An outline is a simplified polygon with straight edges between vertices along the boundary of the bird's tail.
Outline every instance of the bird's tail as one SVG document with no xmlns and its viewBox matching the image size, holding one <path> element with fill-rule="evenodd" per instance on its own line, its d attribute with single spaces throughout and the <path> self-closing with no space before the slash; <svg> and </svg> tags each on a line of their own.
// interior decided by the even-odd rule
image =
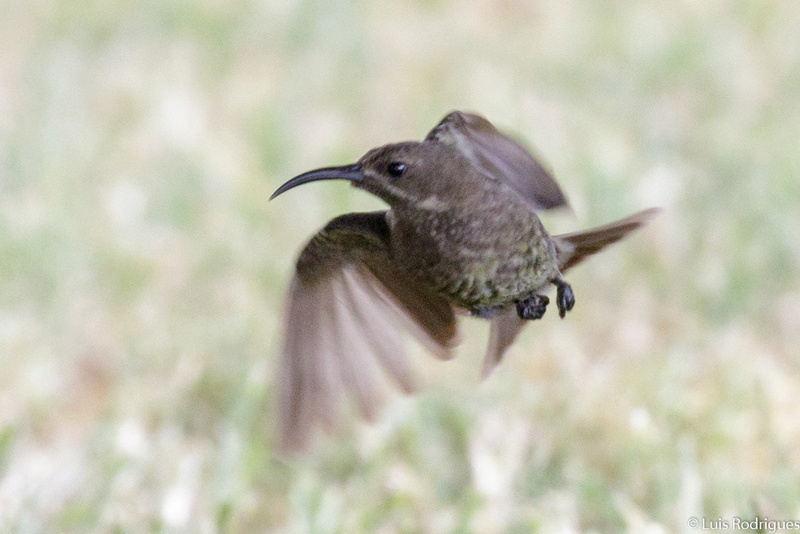
<svg viewBox="0 0 800 534">
<path fill-rule="evenodd" d="M 562 273 L 609 245 L 621 240 L 629 233 L 641 227 L 651 219 L 659 210 L 658 208 L 650 208 L 620 220 L 592 229 L 573 233 L 554 236 L 559 268 Z"/>
</svg>

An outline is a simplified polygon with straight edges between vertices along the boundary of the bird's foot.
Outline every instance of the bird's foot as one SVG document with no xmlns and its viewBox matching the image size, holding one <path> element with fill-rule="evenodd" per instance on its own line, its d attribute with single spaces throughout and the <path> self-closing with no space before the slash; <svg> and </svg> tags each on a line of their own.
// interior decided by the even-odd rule
<svg viewBox="0 0 800 534">
<path fill-rule="evenodd" d="M 571 310 L 574 306 L 575 302 L 575 298 L 574 293 L 570 285 L 560 278 L 554 280 L 551 282 L 557 286 L 557 304 L 559 311 L 559 316 L 563 319 L 565 316 L 567 311 Z"/>
<path fill-rule="evenodd" d="M 546 308 L 549 302 L 549 297 L 542 295 L 534 294 L 523 300 L 515 301 L 516 308 L 518 315 L 521 319 L 532 320 L 541 319 L 546 311 Z"/>
</svg>

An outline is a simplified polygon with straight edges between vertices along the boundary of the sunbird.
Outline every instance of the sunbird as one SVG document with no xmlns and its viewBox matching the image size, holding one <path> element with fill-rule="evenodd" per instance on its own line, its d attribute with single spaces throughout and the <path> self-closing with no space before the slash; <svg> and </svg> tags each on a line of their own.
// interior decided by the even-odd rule
<svg viewBox="0 0 800 534">
<path fill-rule="evenodd" d="M 459 313 L 491 320 L 490 337 L 481 376 L 487 378 L 526 322 L 543 317 L 550 299 L 544 294 L 550 285 L 556 286 L 556 303 L 561 319 L 576 303 L 574 292 L 563 276 L 567 270 L 646 223 L 658 211 L 653 207 L 607 225 L 580 232 L 550 236 L 535 212 L 567 206 L 567 199 L 553 178 L 528 150 L 477 114 L 452 111 L 422 140 L 388 144 L 368 151 L 354 164 L 316 169 L 296 176 L 278 188 L 269 200 L 299 185 L 325 180 L 343 180 L 386 201 L 390 209 L 337 216 L 314 235 L 299 255 L 288 293 L 285 314 L 285 333 L 277 376 L 280 447 L 287 452 L 304 450 L 317 423 L 332 430 L 341 418 L 343 397 L 351 396 L 363 418 L 374 421 L 385 399 L 385 382 L 391 382 L 408 394 L 417 388 L 417 380 L 403 352 L 402 332 L 410 333 L 437 357 L 448 360 L 460 340 L 455 319 Z"/>
</svg>

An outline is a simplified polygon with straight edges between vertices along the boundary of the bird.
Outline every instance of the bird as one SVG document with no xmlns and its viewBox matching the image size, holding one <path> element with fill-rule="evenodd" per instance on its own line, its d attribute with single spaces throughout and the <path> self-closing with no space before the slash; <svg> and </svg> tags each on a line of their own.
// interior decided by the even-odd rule
<svg viewBox="0 0 800 534">
<path fill-rule="evenodd" d="M 397 142 L 369 150 L 354 164 L 322 168 L 299 174 L 276 189 L 270 200 L 298 186 L 322 180 L 342 180 L 385 201 L 387 210 L 345 214 L 333 219 L 311 238 L 299 255 L 285 302 L 284 335 L 276 376 L 279 450 L 291 453 L 305 451 L 316 426 L 332 431 L 341 423 L 346 398 L 350 400 L 364 420 L 375 421 L 386 399 L 387 383 L 407 394 L 418 389 L 417 378 L 404 354 L 403 333 L 412 335 L 435 357 L 450 360 L 460 339 L 456 315 L 469 315 L 490 320 L 489 341 L 480 376 L 486 380 L 527 322 L 543 318 L 549 303 L 548 287 L 555 286 L 558 314 L 563 319 L 576 303 L 574 291 L 562 275 L 580 262 L 646 224 L 659 209 L 647 209 L 607 225 L 574 233 L 550 236 L 536 212 L 568 207 L 567 199 L 553 177 L 528 149 L 478 114 L 452 110 L 420 141 Z"/>
</svg>

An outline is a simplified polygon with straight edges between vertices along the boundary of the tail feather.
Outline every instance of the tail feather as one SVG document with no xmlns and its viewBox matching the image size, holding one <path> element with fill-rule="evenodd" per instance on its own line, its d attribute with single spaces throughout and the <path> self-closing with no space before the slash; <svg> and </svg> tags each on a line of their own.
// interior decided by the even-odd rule
<svg viewBox="0 0 800 534">
<path fill-rule="evenodd" d="M 556 247 L 559 268 L 562 273 L 585 260 L 587 257 L 620 240 L 628 234 L 646 224 L 659 210 L 658 208 L 650 208 L 625 218 L 600 227 L 573 233 L 554 236 Z"/>
</svg>

